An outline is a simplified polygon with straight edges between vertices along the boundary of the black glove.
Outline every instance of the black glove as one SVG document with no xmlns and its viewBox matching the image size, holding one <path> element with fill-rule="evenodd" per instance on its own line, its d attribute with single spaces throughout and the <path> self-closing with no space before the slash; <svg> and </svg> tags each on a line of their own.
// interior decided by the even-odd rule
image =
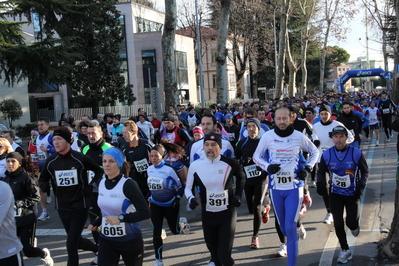
<svg viewBox="0 0 399 266">
<path fill-rule="evenodd" d="M 181 198 L 177 196 L 176 196 L 174 201 L 172 205 L 172 207 L 180 206 L 180 200 Z"/>
<path fill-rule="evenodd" d="M 241 206 L 241 202 L 240 197 L 236 196 L 234 196 L 231 201 L 231 205 L 236 206 L 234 207 L 239 207 Z"/>
<path fill-rule="evenodd" d="M 199 204 L 195 197 L 192 197 L 188 199 L 187 206 L 187 210 L 190 211 L 194 210 Z"/>
<path fill-rule="evenodd" d="M 360 198 L 363 194 L 364 188 L 358 186 L 355 192 L 354 196 L 358 199 L 360 199 Z"/>
<path fill-rule="evenodd" d="M 84 192 L 84 197 L 88 198 L 91 197 L 92 192 L 93 190 L 93 186 L 91 185 L 87 185 L 84 189 L 83 194 Z"/>
<path fill-rule="evenodd" d="M 316 183 L 317 187 L 317 193 L 322 196 L 326 194 L 327 194 L 327 192 L 326 183 L 322 182 L 318 182 Z"/>
<path fill-rule="evenodd" d="M 306 167 L 302 169 L 297 172 L 297 177 L 301 180 L 306 180 L 306 178 L 310 172 L 311 172 L 309 168 Z"/>
<path fill-rule="evenodd" d="M 281 167 L 280 169 L 280 164 L 270 164 L 267 168 L 267 172 L 271 174 L 274 174 L 278 172 L 279 170 L 280 172 Z"/>
<path fill-rule="evenodd" d="M 320 140 L 314 140 L 313 142 L 316 147 L 319 147 L 320 145 Z"/>
</svg>

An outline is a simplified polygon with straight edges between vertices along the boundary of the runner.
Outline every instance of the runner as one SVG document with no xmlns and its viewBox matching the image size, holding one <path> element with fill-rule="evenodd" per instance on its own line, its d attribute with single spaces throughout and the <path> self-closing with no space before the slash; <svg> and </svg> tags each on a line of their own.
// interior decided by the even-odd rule
<svg viewBox="0 0 399 266">
<path fill-rule="evenodd" d="M 370 138 L 372 138 L 375 131 L 376 136 L 376 140 L 375 145 L 378 146 L 379 146 L 380 135 L 379 128 L 379 119 L 381 115 L 381 113 L 379 109 L 375 107 L 375 102 L 373 101 L 371 102 L 370 103 L 370 107 L 368 107 L 365 111 L 365 115 L 369 118 L 370 122 L 369 126 Z"/>
<path fill-rule="evenodd" d="M 103 164 L 105 176 L 99 183 L 99 192 L 98 205 L 101 209 L 101 213 L 100 217 L 88 226 L 88 230 L 97 231 L 101 224 L 98 264 L 100 266 L 117 266 L 121 255 L 126 266 L 137 266 L 142 265 L 144 245 L 140 226 L 139 222 L 149 218 L 150 212 L 146 201 L 140 192 L 140 189 L 135 181 L 126 176 L 129 172 L 129 165 L 125 160 L 123 153 L 118 148 L 110 148 L 103 152 Z"/>
<path fill-rule="evenodd" d="M 303 198 L 303 185 L 307 175 L 315 164 L 319 153 L 317 149 L 309 139 L 309 138 L 297 131 L 295 131 L 291 122 L 291 114 L 289 109 L 285 107 L 281 107 L 275 111 L 275 120 L 276 128 L 268 132 L 263 135 L 253 157 L 254 162 L 269 173 L 269 185 L 270 193 L 274 208 L 281 229 L 287 239 L 288 266 L 295 265 L 298 253 L 298 245 L 297 222 L 300 208 Z M 299 169 L 299 161 L 302 151 L 307 151 L 310 155 L 309 160 L 304 168 Z"/>
<path fill-rule="evenodd" d="M 56 153 L 50 156 L 46 161 L 39 179 L 40 188 L 44 191 L 48 191 L 49 187 L 49 181 L 51 181 L 56 199 L 56 208 L 65 230 L 67 234 L 67 239 L 66 243 L 68 255 L 68 266 L 79 266 L 78 248 L 91 251 L 97 253 L 97 245 L 87 239 L 82 238 L 81 235 L 88 216 L 88 201 L 91 195 L 93 186 L 87 182 L 87 171 L 91 170 L 96 173 L 92 183 L 96 183 L 102 178 L 103 170 L 91 159 L 76 151 L 72 150 L 70 146 L 73 139 L 72 135 L 68 129 L 64 127 L 59 127 L 54 130 L 53 141 Z"/>
<path fill-rule="evenodd" d="M 189 168 L 185 193 L 187 200 L 187 210 L 193 210 L 198 206 L 198 202 L 192 192 L 192 188 L 194 185 L 200 188 L 199 192 L 202 210 L 202 224 L 206 245 L 211 254 L 211 260 L 208 265 L 225 266 L 230 266 L 234 265 L 234 261 L 231 255 L 236 227 L 237 213 L 235 208 L 241 206 L 241 197 L 245 182 L 245 177 L 237 161 L 227 157 L 221 154 L 222 142 L 221 136 L 215 133 L 206 134 L 203 141 L 205 157 L 192 163 Z M 233 176 L 236 177 L 235 185 Z"/>
<path fill-rule="evenodd" d="M 11 145 L 8 140 L 4 138 L 0 138 L 0 180 L 2 180 L 4 179 L 6 175 L 5 174 L 7 169 L 6 168 L 6 155 L 14 151 Z"/>
<path fill-rule="evenodd" d="M 36 230 L 36 216 L 34 210 L 34 206 L 40 199 L 39 189 L 34 180 L 30 175 L 34 175 L 37 170 L 29 157 L 23 158 L 19 152 L 10 152 L 6 158 L 6 165 L 7 171 L 4 181 L 9 184 L 14 194 L 15 210 L 15 217 L 17 229 L 17 235 L 20 239 L 23 246 L 23 252 L 26 257 L 40 257 L 45 266 L 53 266 L 53 260 L 50 255 L 50 252 L 47 248 L 41 249 L 34 246 Z"/>
<path fill-rule="evenodd" d="M 340 243 L 341 250 L 337 261 L 340 263 L 345 263 L 352 258 L 347 241 L 344 225 L 344 207 L 346 210 L 346 224 L 352 232 L 353 236 L 357 237 L 360 231 L 359 222 L 359 212 L 360 198 L 365 188 L 369 175 L 369 170 L 365 159 L 361 150 L 347 145 L 348 131 L 345 127 L 337 126 L 331 131 L 330 136 L 336 145 L 323 152 L 319 166 L 317 186 L 317 192 L 321 195 L 326 194 L 327 186 L 325 175 L 328 171 L 330 176 L 329 183 L 331 184 L 330 191 L 330 202 L 331 210 L 334 220 L 334 227 Z"/>
<path fill-rule="evenodd" d="M 381 118 L 385 133 L 386 137 L 386 142 L 389 142 L 391 137 L 393 136 L 392 134 L 392 130 L 391 126 L 392 122 L 392 116 L 396 111 L 397 110 L 396 106 L 388 96 L 386 92 L 381 93 L 381 99 L 378 104 L 377 107 L 380 111 L 382 113 Z"/>
<path fill-rule="evenodd" d="M 155 261 L 154 266 L 163 266 L 164 264 L 162 258 L 163 242 L 161 236 L 162 231 L 163 219 L 166 218 L 169 228 L 173 234 L 179 234 L 182 228 L 179 228 L 179 216 L 180 200 L 184 190 L 182 183 L 173 167 L 165 163 L 164 158 L 167 153 L 166 149 L 161 145 L 155 145 L 152 149 L 150 154 L 152 165 L 147 169 L 148 177 L 148 186 L 151 192 L 150 200 L 151 218 L 153 226 L 153 243 L 155 254 Z"/>
</svg>

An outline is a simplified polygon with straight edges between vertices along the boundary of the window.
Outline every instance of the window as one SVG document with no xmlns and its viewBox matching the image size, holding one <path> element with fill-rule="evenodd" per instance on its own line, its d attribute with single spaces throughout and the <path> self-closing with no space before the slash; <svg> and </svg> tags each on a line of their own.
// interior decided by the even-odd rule
<svg viewBox="0 0 399 266">
<path fill-rule="evenodd" d="M 146 32 L 151 32 L 162 31 L 163 25 L 163 24 L 155 22 L 148 20 L 142 18 L 136 17 L 136 31 L 137 33 Z"/>
<path fill-rule="evenodd" d="M 212 88 L 216 88 L 216 74 L 213 74 L 212 77 Z"/>
<path fill-rule="evenodd" d="M 236 89 L 236 85 L 235 76 L 233 73 L 229 73 L 228 75 L 228 79 L 229 89 L 231 90 Z"/>
<path fill-rule="evenodd" d="M 214 64 L 216 63 L 216 59 L 217 53 L 216 49 L 211 49 L 211 63 Z"/>
<path fill-rule="evenodd" d="M 179 90 L 185 89 L 189 89 L 188 84 L 188 76 L 187 57 L 187 52 L 175 51 L 175 60 L 176 70 L 177 82 L 177 86 Z"/>
</svg>

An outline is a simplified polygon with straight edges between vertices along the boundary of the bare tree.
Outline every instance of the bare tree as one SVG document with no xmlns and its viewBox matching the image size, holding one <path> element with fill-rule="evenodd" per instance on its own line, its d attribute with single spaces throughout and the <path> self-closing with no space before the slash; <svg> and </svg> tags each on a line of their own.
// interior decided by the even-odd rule
<svg viewBox="0 0 399 266">
<path fill-rule="evenodd" d="M 162 39 L 163 60 L 164 80 L 165 102 L 165 109 L 169 106 L 176 106 L 178 102 L 177 80 L 176 75 L 175 58 L 174 54 L 175 38 L 175 34 L 177 22 L 177 15 L 176 0 L 165 0 L 165 18 L 164 29 Z"/>
<path fill-rule="evenodd" d="M 217 65 L 216 70 L 216 76 L 217 98 L 217 104 L 224 104 L 228 102 L 228 96 L 227 98 L 228 93 L 227 78 L 226 72 L 227 56 L 228 52 L 226 48 L 226 44 L 228 33 L 229 19 L 231 0 L 220 0 L 220 11 L 218 33 L 217 49 L 216 60 Z"/>
</svg>

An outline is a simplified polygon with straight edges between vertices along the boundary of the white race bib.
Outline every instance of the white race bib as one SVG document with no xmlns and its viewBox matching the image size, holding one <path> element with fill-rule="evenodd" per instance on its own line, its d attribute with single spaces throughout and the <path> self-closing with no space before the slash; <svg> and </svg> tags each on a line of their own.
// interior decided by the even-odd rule
<svg viewBox="0 0 399 266">
<path fill-rule="evenodd" d="M 273 175 L 275 181 L 276 187 L 276 189 L 287 189 L 287 187 L 292 188 L 292 183 L 297 182 L 297 181 L 294 176 L 294 170 L 292 169 L 281 169 L 280 171 Z"/>
<path fill-rule="evenodd" d="M 34 154 L 29 155 L 31 156 L 32 163 L 33 162 L 38 162 L 39 158 L 38 159 L 38 155 Z"/>
<path fill-rule="evenodd" d="M 57 186 L 67 187 L 68 186 L 73 186 L 78 185 L 78 181 L 77 170 L 75 169 L 71 169 L 73 170 L 63 170 L 55 171 L 56 179 Z"/>
<path fill-rule="evenodd" d="M 38 160 L 46 160 L 47 158 L 47 153 L 42 151 L 41 149 L 40 151 L 40 147 L 37 151 Z"/>
<path fill-rule="evenodd" d="M 228 140 L 230 141 L 234 141 L 235 138 L 235 134 L 233 133 L 228 133 Z"/>
<path fill-rule="evenodd" d="M 88 183 L 90 184 L 94 177 L 95 177 L 95 173 L 93 171 L 89 170 L 87 171 Z"/>
<path fill-rule="evenodd" d="M 224 191 L 217 192 L 213 192 L 207 191 L 206 200 L 207 198 L 207 206 L 214 208 L 219 208 L 224 209 L 228 204 L 228 190 L 224 190 Z"/>
<path fill-rule="evenodd" d="M 121 237 L 126 235 L 126 230 L 125 223 L 123 222 L 120 223 L 115 225 L 112 225 L 106 222 L 106 218 L 104 217 L 102 217 L 101 231 L 104 236 L 111 237 Z"/>
<path fill-rule="evenodd" d="M 257 170 L 257 166 L 255 164 L 253 165 L 249 165 L 244 167 L 244 170 L 247 178 L 251 178 L 256 177 L 261 175 L 261 171 Z"/>
<path fill-rule="evenodd" d="M 334 173 L 333 173 L 332 177 L 332 181 L 335 186 L 342 188 L 349 188 L 351 184 L 350 177 L 349 175 L 340 176 Z"/>
<path fill-rule="evenodd" d="M 14 212 L 14 217 L 21 217 L 22 212 L 22 208 L 18 208 L 14 209 L 15 213 Z"/>
<path fill-rule="evenodd" d="M 320 152 L 322 153 L 326 150 L 330 148 L 327 146 L 320 146 Z"/>
<path fill-rule="evenodd" d="M 368 119 L 372 122 L 378 121 L 377 120 L 377 116 L 372 116 Z"/>
<path fill-rule="evenodd" d="M 141 173 L 146 171 L 149 166 L 148 162 L 146 158 L 143 159 L 138 161 L 134 161 L 134 164 L 137 171 Z"/>
<path fill-rule="evenodd" d="M 113 135 L 112 138 L 112 142 L 118 142 L 118 136 L 117 135 Z"/>
<path fill-rule="evenodd" d="M 384 110 L 383 108 L 383 114 L 390 114 L 390 109 L 389 108 L 385 108 Z"/>
<path fill-rule="evenodd" d="M 150 191 L 151 190 L 162 190 L 163 188 L 163 178 L 153 177 L 148 177 L 147 182 Z"/>
</svg>

